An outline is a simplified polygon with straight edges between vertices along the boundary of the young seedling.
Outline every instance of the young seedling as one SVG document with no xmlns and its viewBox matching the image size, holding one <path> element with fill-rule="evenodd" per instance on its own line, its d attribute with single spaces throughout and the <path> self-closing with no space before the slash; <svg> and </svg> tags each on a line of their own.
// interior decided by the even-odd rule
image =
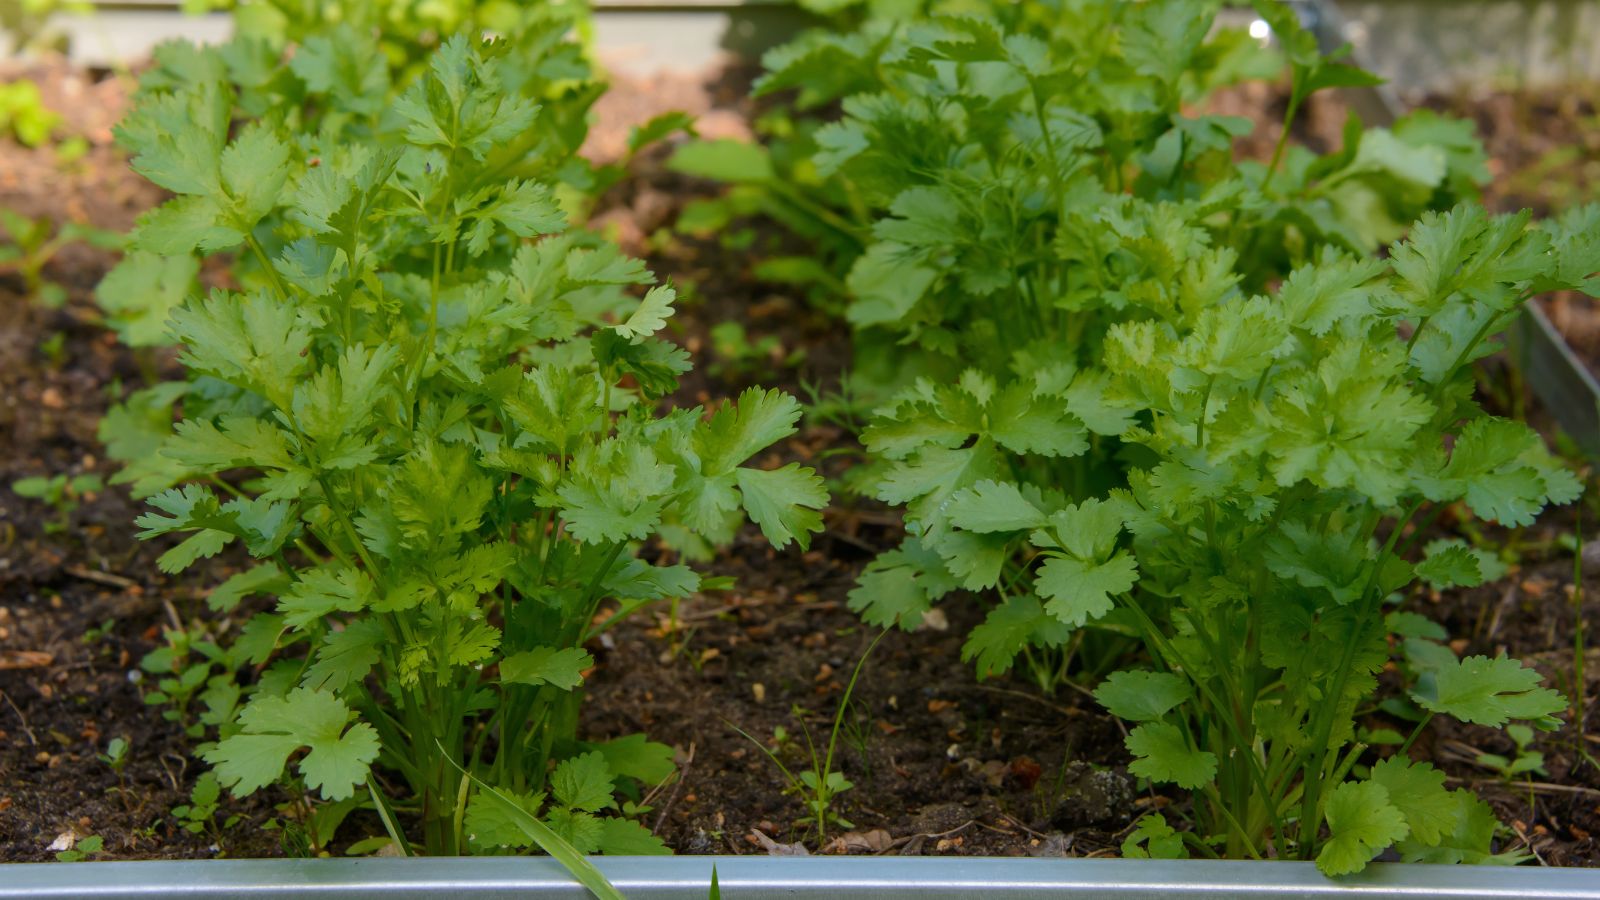
<svg viewBox="0 0 1600 900">
<path fill-rule="evenodd" d="M 712 362 L 708 371 L 719 377 L 744 378 L 771 371 L 778 367 L 792 367 L 800 361 L 799 352 L 783 355 L 779 336 L 767 334 L 752 342 L 744 326 L 737 321 L 723 321 L 711 326 L 710 333 Z"/>
<path fill-rule="evenodd" d="M 99 761 L 111 768 L 117 779 L 117 785 L 106 789 L 107 793 L 116 793 L 125 811 L 132 812 L 132 803 L 126 777 L 126 770 L 129 760 L 130 742 L 122 737 L 117 737 L 108 742 L 105 752 L 96 755 Z"/>
<path fill-rule="evenodd" d="M 49 141 L 52 134 L 61 121 L 61 116 L 46 107 L 36 82 L 28 79 L 18 79 L 8 83 L 0 84 L 0 137 L 11 136 L 26 147 L 38 147 Z"/>
<path fill-rule="evenodd" d="M 802 729 L 810 766 L 797 772 L 787 767 L 777 754 L 747 732 L 730 722 L 729 726 L 760 750 L 779 770 L 788 784 L 784 792 L 798 795 L 808 813 L 796 820 L 796 824 L 814 828 L 819 845 L 826 843 L 827 830 L 831 825 L 849 829 L 856 827 L 836 811 L 835 804 L 839 795 L 852 789 L 854 785 L 842 772 L 834 767 L 835 753 L 852 695 L 864 667 L 873 650 L 888 632 L 884 630 L 871 642 L 858 661 L 837 706 L 825 752 L 820 754 L 805 720 L 806 711 L 797 706 L 792 711 Z M 774 738 L 780 747 L 786 742 L 787 734 L 780 727 L 775 729 Z"/>
<path fill-rule="evenodd" d="M 75 841 L 72 847 L 56 852 L 55 857 L 59 862 L 80 862 L 102 854 L 104 850 L 104 841 L 102 837 L 97 835 L 90 835 Z"/>
<path fill-rule="evenodd" d="M 1548 773 L 1544 768 L 1544 753 L 1530 749 L 1536 735 L 1533 729 L 1521 724 L 1512 724 L 1505 727 L 1504 732 L 1512 740 L 1515 749 L 1510 757 L 1493 753 L 1479 753 L 1474 760 L 1478 765 L 1496 771 L 1501 778 L 1509 782 L 1521 776 L 1534 775 L 1544 776 Z"/>
<path fill-rule="evenodd" d="M 233 648 L 225 648 L 197 626 L 188 631 L 166 630 L 164 634 L 165 645 L 145 655 L 139 663 L 143 672 L 160 676 L 153 689 L 145 694 L 144 701 L 147 705 L 168 707 L 160 713 L 165 720 L 178 723 L 191 738 L 203 738 L 208 727 L 216 727 L 232 721 L 243 693 L 233 674 L 241 665 L 234 651 L 241 647 L 250 652 L 249 640 L 242 641 Z M 205 708 L 195 717 L 191 707 L 197 697 Z"/>
<path fill-rule="evenodd" d="M 181 828 L 193 834 L 208 834 L 215 842 L 220 843 L 222 831 L 233 827 L 239 820 L 238 815 L 230 815 L 219 826 L 216 820 L 221 794 L 221 787 L 214 772 L 206 771 L 201 774 L 191 790 L 189 802 L 172 808 L 171 813 Z"/>
<path fill-rule="evenodd" d="M 22 497 L 42 501 L 56 512 L 56 518 L 45 523 L 44 530 L 46 534 L 56 534 L 66 531 L 71 525 L 71 515 L 78 507 L 81 501 L 104 489 L 103 478 L 93 473 L 70 476 L 63 474 L 47 477 L 40 476 L 21 479 L 11 483 L 13 492 Z"/>
<path fill-rule="evenodd" d="M 66 302 L 66 292 L 62 285 L 45 280 L 45 268 L 62 248 L 80 241 L 104 249 L 117 250 L 122 246 L 122 236 L 118 233 L 70 222 L 59 227 L 48 217 L 30 218 L 8 209 L 0 208 L 0 266 L 0 272 L 14 272 L 21 277 L 26 297 L 48 308 L 58 308 Z"/>
</svg>

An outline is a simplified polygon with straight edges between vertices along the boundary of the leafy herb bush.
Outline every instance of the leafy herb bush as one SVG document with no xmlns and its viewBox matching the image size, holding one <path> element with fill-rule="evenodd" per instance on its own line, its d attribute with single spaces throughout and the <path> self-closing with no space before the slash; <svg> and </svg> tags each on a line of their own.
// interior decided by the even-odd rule
<svg viewBox="0 0 1600 900">
<path fill-rule="evenodd" d="M 292 776 L 330 801 L 368 794 L 403 849 L 397 811 L 420 818 L 423 849 L 433 854 L 527 846 L 542 827 L 584 852 L 660 852 L 665 848 L 632 820 L 596 815 L 617 805 L 613 794 L 671 773 L 671 752 L 636 735 L 594 745 L 578 739 L 577 712 L 592 639 L 647 602 L 694 592 L 699 578 L 689 566 L 639 557 L 640 544 L 653 539 L 692 555 L 728 540 L 747 516 L 778 546 L 807 542 L 827 497 L 815 473 L 793 464 L 771 471 L 741 464 L 793 431 L 801 409 L 790 396 L 753 389 L 717 410 L 657 408 L 688 366 L 686 353 L 655 336 L 672 316 L 672 288 L 655 286 L 643 266 L 597 238 L 570 230 L 550 184 L 515 173 L 558 170 L 564 157 L 539 108 L 519 87 L 543 64 L 514 43 L 448 39 L 405 93 L 367 114 L 376 127 L 362 140 L 323 140 L 331 124 L 307 133 L 294 115 L 255 114 L 224 77 L 144 96 L 120 132 L 138 171 L 179 195 L 141 221 L 135 243 L 165 254 L 243 246 L 258 262 L 259 283 L 183 302 L 169 324 L 191 374 L 182 422 L 159 449 L 189 480 L 153 496 L 141 536 L 185 535 L 159 562 L 177 572 L 237 541 L 260 563 L 223 583 L 208 598 L 215 610 L 234 613 L 248 595 L 273 597 L 273 609 L 249 617 L 230 650 L 261 669 L 240 712 L 202 754 L 237 795 Z M 209 64 L 215 57 L 185 49 L 165 57 Z M 242 127 L 228 127 L 234 102 L 247 109 Z"/>
<path fill-rule="evenodd" d="M 1061 676 L 1087 628 L 1142 644 L 1155 668 L 1112 675 L 1097 694 L 1112 712 L 1136 724 L 1127 741 L 1136 774 L 1196 791 L 1194 831 L 1180 834 L 1162 820 L 1141 827 L 1129 851 L 1315 858 L 1327 873 L 1353 872 L 1391 844 L 1412 860 L 1486 860 L 1495 824 L 1480 800 L 1443 789 L 1443 774 L 1399 755 L 1367 767 L 1352 724 L 1389 655 L 1387 606 L 1418 578 L 1440 586 L 1476 584 L 1485 574 L 1473 553 L 1446 544 L 1416 560 L 1417 513 L 1460 501 L 1483 519 L 1526 525 L 1545 504 L 1571 502 L 1581 489 L 1526 426 L 1488 416 L 1474 403 L 1471 368 L 1534 291 L 1593 288 L 1600 257 L 1592 211 L 1548 229 L 1530 229 L 1527 216 L 1491 218 L 1473 205 L 1448 209 L 1486 175 L 1469 126 L 1423 113 L 1386 130 L 1347 126 L 1344 150 L 1322 158 L 1281 140 L 1269 162 L 1235 162 L 1231 144 L 1250 122 L 1185 112 L 1254 65 L 1242 45 L 1207 41 L 1214 3 L 1167 2 L 1024 4 L 1013 13 L 818 36 L 772 53 L 759 91 L 798 89 L 801 104 L 842 97 L 842 119 L 814 131 L 816 169 L 839 180 L 873 217 L 870 236 L 846 277 L 858 350 L 896 369 L 929 372 L 877 410 L 861 438 L 876 464 L 861 471 L 859 486 L 906 511 L 907 541 L 871 564 L 850 600 L 870 623 L 914 625 L 938 598 L 961 589 L 985 592 L 995 605 L 964 648 L 983 676 L 1008 670 L 1022 657 L 1043 684 Z M 1495 726 L 1520 718 L 1550 728 L 1564 701 L 1514 660 L 1456 657 L 1441 645 L 1410 661 L 1410 698 L 1424 712 Z M 1369 74 L 1324 56 L 1280 4 L 1258 4 L 1280 35 L 1293 80 L 1285 133 L 1306 96 L 1323 87 L 1371 83 Z M 1099 641 L 1092 669 L 1116 665 L 1119 645 Z"/>
<path fill-rule="evenodd" d="M 124 148 L 137 156 L 171 129 L 211 155 L 234 119 L 266 122 L 296 135 L 283 148 L 291 169 L 315 167 L 330 150 L 349 144 L 395 140 L 412 125 L 391 111 L 400 93 L 412 84 L 412 74 L 390 67 L 382 47 L 386 32 L 324 17 L 307 7 L 308 19 L 285 36 L 240 22 L 241 35 L 217 49 L 172 42 L 158 47 L 134 101 L 138 110 L 117 133 Z M 285 196 L 270 186 L 253 197 L 241 196 L 246 185 L 216 181 L 196 186 L 179 163 L 170 174 L 146 172 L 156 182 L 187 197 L 182 205 L 150 218 L 189 226 L 186 234 L 146 226 L 135 230 L 126 255 L 97 288 L 95 297 L 123 341 L 138 350 L 170 343 L 166 323 L 172 309 L 195 291 L 201 257 L 233 252 L 229 274 L 247 286 L 270 287 L 277 276 L 274 259 L 284 249 L 278 236 L 295 226 Z M 512 135 L 486 150 L 484 176 L 548 181 L 567 214 L 581 214 L 586 200 L 617 176 L 618 167 L 596 169 L 575 154 L 587 134 L 587 111 L 603 89 L 577 46 L 564 40 L 567 20 L 531 11 L 502 30 L 501 42 L 515 49 L 504 54 L 497 70 L 507 98 L 539 106 L 540 127 Z M 133 392 L 110 411 L 99 432 L 110 456 L 126 467 L 113 478 L 143 497 L 170 486 L 187 475 L 184 466 L 153 451 L 169 433 L 173 404 L 210 403 L 209 380 L 202 375 L 194 386 L 169 382 Z M 185 121 L 194 115 L 203 127 Z"/>
<path fill-rule="evenodd" d="M 1495 349 L 1492 340 L 1534 292 L 1555 288 L 1595 290 L 1600 258 L 1596 211 L 1551 228 L 1529 230 L 1527 215 L 1490 217 L 1474 206 L 1425 217 L 1383 263 L 1331 254 L 1294 272 L 1272 297 L 1239 295 L 1173 315 L 1113 327 L 1104 360 L 1115 394 L 1141 410 L 1122 439 L 1150 453 L 1150 463 L 1133 469 L 1128 490 L 1060 507 L 1007 497 L 1001 483 L 981 483 L 958 499 L 963 523 L 1033 545 L 1043 559 L 1037 582 L 1047 610 L 1083 621 L 1111 615 L 1135 631 L 1150 649 L 1154 669 L 1114 674 L 1096 693 L 1112 713 L 1138 724 L 1127 738 L 1135 773 L 1196 790 L 1197 833 L 1231 855 L 1293 855 L 1314 859 L 1330 875 L 1354 871 L 1392 843 L 1412 862 L 1489 860 L 1494 817 L 1470 792 L 1445 790 L 1443 774 L 1400 753 L 1365 768 L 1353 725 L 1390 656 L 1388 636 L 1407 632 L 1412 614 L 1384 614 L 1417 579 L 1439 587 L 1476 585 L 1485 575 L 1480 559 L 1461 545 L 1439 542 L 1417 561 L 1418 513 L 1458 501 L 1482 519 L 1525 526 L 1546 503 L 1570 503 L 1582 489 L 1526 425 L 1486 415 L 1472 399 L 1471 363 Z M 1412 741 L 1437 713 L 1495 728 L 1515 719 L 1552 729 L 1566 701 L 1513 659 L 1456 656 L 1438 643 L 1427 654 L 1408 650 L 1409 698 L 1422 710 Z"/>
<path fill-rule="evenodd" d="M 429 56 L 452 34 L 512 33 L 533 20 L 563 23 L 564 28 L 586 28 L 588 8 L 585 4 L 546 0 L 536 3 L 520 3 L 507 0 L 294 0 L 240 0 L 231 6 L 234 20 L 241 34 L 264 39 L 275 45 L 304 45 L 308 39 L 342 38 L 351 35 L 370 35 L 376 38 L 376 54 L 363 62 L 385 64 L 400 81 L 425 70 Z"/>
</svg>

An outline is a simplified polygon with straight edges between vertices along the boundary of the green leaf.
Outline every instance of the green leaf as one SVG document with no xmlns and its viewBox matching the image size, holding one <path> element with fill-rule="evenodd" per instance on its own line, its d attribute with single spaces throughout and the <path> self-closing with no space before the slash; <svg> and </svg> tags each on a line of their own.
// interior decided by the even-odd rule
<svg viewBox="0 0 1600 900">
<path fill-rule="evenodd" d="M 726 139 L 710 141 L 691 141 L 678 148 L 667 164 L 669 169 L 683 174 L 735 183 L 767 181 L 773 177 L 773 167 L 767 151 L 759 145 Z"/>
<path fill-rule="evenodd" d="M 1423 842 L 1414 835 L 1398 843 L 1402 861 L 1409 863 L 1518 865 L 1530 859 L 1529 855 L 1510 852 L 1495 854 L 1492 848 L 1501 826 L 1492 809 L 1469 790 L 1461 789 L 1448 792 L 1452 815 L 1450 829 L 1440 834 L 1435 842 Z"/>
<path fill-rule="evenodd" d="M 961 658 L 965 662 L 975 662 L 979 678 L 995 677 L 1009 670 L 1018 654 L 1027 646 L 1060 644 L 1067 634 L 1066 626 L 1045 611 L 1039 600 L 1031 595 L 1023 594 L 1010 597 L 1002 604 L 991 609 L 983 622 L 973 628 L 962 648 Z"/>
<path fill-rule="evenodd" d="M 854 300 L 846 312 L 850 322 L 859 327 L 896 322 L 906 317 L 929 290 L 939 275 L 936 271 L 922 264 L 920 254 L 899 243 L 886 241 L 872 244 L 855 262 L 847 277 L 847 285 Z"/>
<path fill-rule="evenodd" d="M 204 759 L 217 767 L 218 776 L 238 796 L 245 796 L 280 779 L 290 755 L 303 748 L 310 750 L 296 765 L 309 788 L 318 790 L 326 800 L 339 800 L 352 796 L 355 788 L 366 780 L 369 767 L 379 754 L 379 735 L 363 721 L 348 725 L 352 714 L 346 704 L 331 693 L 300 687 L 283 697 L 257 695 L 239 714 L 240 731 L 200 753 Z"/>
<path fill-rule="evenodd" d="M 617 333 L 636 342 L 656 332 L 665 327 L 666 321 L 672 314 L 672 305 L 675 299 L 675 293 L 670 287 L 658 286 L 650 289 L 637 308 L 625 322 L 612 326 Z"/>
<path fill-rule="evenodd" d="M 1388 791 L 1377 782 L 1344 782 L 1334 788 L 1327 800 L 1326 817 L 1331 837 L 1323 846 L 1316 861 L 1319 870 L 1330 876 L 1349 874 L 1364 869 L 1367 863 L 1381 851 L 1407 837 L 1409 831 L 1404 814 L 1391 803 Z"/>
<path fill-rule="evenodd" d="M 612 794 L 614 777 L 607 764 L 604 755 L 598 752 L 588 752 L 561 762 L 552 774 L 550 783 L 554 800 L 571 809 L 593 812 L 616 806 Z"/>
<path fill-rule="evenodd" d="M 1153 813 L 1142 817 L 1135 828 L 1123 842 L 1120 848 L 1123 858 L 1174 859 L 1187 858 L 1187 851 L 1180 834 L 1170 827 L 1162 815 Z"/>
<path fill-rule="evenodd" d="M 693 135 L 695 118 L 687 112 L 673 110 L 656 115 L 642 125 L 637 125 L 630 131 L 627 143 L 627 150 L 630 155 L 636 154 L 648 146 L 656 143 L 679 131 L 683 131 Z"/>
<path fill-rule="evenodd" d="M 349 624 L 339 630 L 330 632 L 323 640 L 317 652 L 316 661 L 307 670 L 303 684 L 311 689 L 341 692 L 350 686 L 359 684 L 379 661 L 381 657 L 380 649 L 389 639 L 381 621 L 374 619 L 363 619 Z"/>
<path fill-rule="evenodd" d="M 632 734 L 590 746 L 604 757 L 610 771 L 618 777 L 630 777 L 651 785 L 662 783 L 676 771 L 675 752 L 672 747 L 647 740 L 643 734 Z"/>
<path fill-rule="evenodd" d="M 1145 723 L 1132 730 L 1125 740 L 1126 747 L 1136 758 L 1129 768 L 1131 773 L 1159 782 L 1170 782 L 1187 789 L 1197 789 L 1212 782 L 1216 774 L 1217 758 L 1212 752 L 1192 750 L 1178 727 L 1167 723 Z"/>
<path fill-rule="evenodd" d="M 1042 526 L 1046 520 L 1045 515 L 1027 499 L 1014 483 L 985 480 L 954 494 L 951 498 L 948 514 L 952 523 L 960 528 L 980 533 L 1028 530 Z"/>
<path fill-rule="evenodd" d="M 781 549 L 793 540 L 803 549 L 808 549 L 811 534 L 823 529 L 820 510 L 827 505 L 828 495 L 822 479 L 813 470 L 791 463 L 778 470 L 736 469 L 737 483 L 747 512 L 773 546 Z"/>
<path fill-rule="evenodd" d="M 589 854 L 599 852 L 603 835 L 602 819 L 589 813 L 558 807 L 550 810 L 545 817 L 545 821 L 553 831 L 569 843 L 580 853 Z"/>
<path fill-rule="evenodd" d="M 521 831 L 530 843 L 535 844 L 555 859 L 599 900 L 624 900 L 623 895 L 614 888 L 583 854 L 522 805 L 533 798 L 508 795 L 465 772 L 465 777 L 476 786 L 483 801 L 495 809 L 504 820 Z"/>
<path fill-rule="evenodd" d="M 106 313 L 109 322 L 124 342 L 133 347 L 159 346 L 167 342 L 167 318 L 181 304 L 194 286 L 199 267 L 198 261 L 190 254 L 165 255 L 137 250 L 129 253 L 101 279 L 95 288 L 95 299 Z"/>
<path fill-rule="evenodd" d="M 789 395 L 777 390 L 764 391 L 759 388 L 751 388 L 742 392 L 735 403 L 722 406 L 696 435 L 703 461 L 703 471 L 714 474 L 729 471 L 772 444 L 795 433 L 801 410 L 799 403 Z"/>
<path fill-rule="evenodd" d="M 1429 551 L 1424 561 L 1416 566 L 1416 575 L 1437 588 L 1459 587 L 1473 587 L 1483 583 L 1484 579 L 1479 567 L 1479 558 L 1466 546 L 1449 545 Z"/>
<path fill-rule="evenodd" d="M 500 663 L 501 682 L 534 685 L 549 684 L 564 690 L 572 690 L 582 683 L 582 672 L 594 665 L 594 660 L 585 650 L 578 648 L 539 647 L 505 657 Z"/>
<path fill-rule="evenodd" d="M 957 586 L 938 555 L 915 538 L 907 538 L 897 549 L 881 554 L 869 564 L 848 596 L 849 607 L 870 624 L 884 628 L 898 626 L 909 631 L 922 623 L 922 614 L 930 609 L 933 601 Z"/>
<path fill-rule="evenodd" d="M 1537 434 L 1520 422 L 1483 417 L 1467 424 L 1457 439 L 1448 462 L 1436 478 L 1426 485 L 1430 499 L 1445 500 L 1463 497 L 1474 514 L 1509 525 L 1529 525 L 1546 502 L 1568 502 L 1577 495 L 1572 491 L 1573 477 L 1544 450 Z"/>
<path fill-rule="evenodd" d="M 1383 786 L 1388 794 L 1389 802 L 1403 813 L 1411 838 L 1426 844 L 1435 844 L 1455 827 L 1458 808 L 1456 801 L 1444 787 L 1445 775 L 1427 763 L 1414 762 L 1399 755 L 1373 765 L 1370 780 Z"/>
<path fill-rule="evenodd" d="M 1542 727 L 1554 727 L 1559 724 L 1552 716 L 1567 707 L 1567 700 L 1554 690 L 1540 687 L 1541 678 L 1537 671 L 1523 666 L 1519 661 L 1505 657 L 1470 656 L 1459 660 L 1456 664 L 1425 672 L 1411 695 L 1416 702 L 1432 712 L 1450 715 L 1464 722 L 1499 727 L 1513 719 L 1529 720 Z"/>
<path fill-rule="evenodd" d="M 232 222 L 241 231 L 248 231 L 274 208 L 289 172 L 289 148 L 267 125 L 257 122 L 244 126 L 236 139 L 221 153 L 219 170 L 223 186 L 232 202 Z"/>
<path fill-rule="evenodd" d="M 1133 557 L 1125 552 L 1118 552 L 1105 562 L 1093 563 L 1066 557 L 1052 557 L 1039 569 L 1034 588 L 1045 601 L 1045 609 L 1062 622 L 1077 627 L 1104 616 L 1114 607 L 1113 597 L 1129 591 L 1138 580 L 1137 567 Z"/>
<path fill-rule="evenodd" d="M 1096 700 L 1114 715 L 1130 721 L 1145 722 L 1158 720 L 1168 712 L 1188 701 L 1193 693 L 1188 681 L 1174 674 L 1141 670 L 1126 670 L 1113 673 L 1093 692 Z"/>
<path fill-rule="evenodd" d="M 599 840 L 599 851 L 605 855 L 636 856 L 671 855 L 672 851 L 658 838 L 638 822 L 618 817 L 601 818 L 601 834 Z"/>
<path fill-rule="evenodd" d="M 537 817 L 547 797 L 544 793 L 527 794 L 508 790 L 502 791 L 500 803 L 481 790 L 473 794 L 468 804 L 464 822 L 466 839 L 475 848 L 525 847 L 536 843 L 536 838 L 529 834 L 509 811 L 511 806 L 532 817 Z"/>
</svg>

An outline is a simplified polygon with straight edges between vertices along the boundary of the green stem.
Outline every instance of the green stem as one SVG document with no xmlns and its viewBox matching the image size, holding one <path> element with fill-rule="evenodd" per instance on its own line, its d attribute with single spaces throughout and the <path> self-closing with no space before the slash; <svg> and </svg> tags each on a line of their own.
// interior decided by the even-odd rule
<svg viewBox="0 0 1600 900">
<path fill-rule="evenodd" d="M 1348 683 L 1354 658 L 1364 627 L 1381 595 L 1374 591 L 1379 573 L 1407 525 L 1423 504 L 1424 499 L 1417 499 L 1396 523 L 1374 563 L 1374 567 L 1363 590 L 1351 633 L 1344 644 L 1332 691 L 1325 696 L 1317 716 L 1313 740 L 1302 753 L 1305 758 L 1303 773 L 1304 792 L 1300 819 L 1301 837 L 1300 847 L 1304 858 L 1309 858 L 1317 842 L 1321 798 L 1330 740 L 1335 719 L 1343 703 L 1344 690 Z M 1375 531 L 1377 519 L 1367 532 Z"/>
<path fill-rule="evenodd" d="M 280 277 L 264 248 L 253 234 L 246 233 L 246 242 L 258 260 L 269 282 L 280 299 L 287 301 L 290 295 L 286 286 Z"/>
</svg>

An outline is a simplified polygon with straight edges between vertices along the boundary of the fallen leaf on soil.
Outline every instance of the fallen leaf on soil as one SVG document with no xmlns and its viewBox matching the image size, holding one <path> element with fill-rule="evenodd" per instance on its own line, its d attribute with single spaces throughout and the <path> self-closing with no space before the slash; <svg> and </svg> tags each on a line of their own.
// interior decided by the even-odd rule
<svg viewBox="0 0 1600 900">
<path fill-rule="evenodd" d="M 893 840 L 888 831 L 881 829 L 875 829 L 864 832 L 850 832 L 839 836 L 830 844 L 829 852 L 842 854 L 857 853 L 881 853 L 891 848 Z"/>
<path fill-rule="evenodd" d="M 1024 790 L 1032 790 L 1037 783 L 1042 774 L 1042 768 L 1039 763 L 1026 755 L 1012 760 L 1009 767 L 1010 773 Z"/>
<path fill-rule="evenodd" d="M 771 856 L 810 856 L 809 852 L 802 843 L 784 844 L 776 841 L 759 829 L 752 829 L 752 835 L 758 844 Z"/>
<path fill-rule="evenodd" d="M 46 847 L 46 851 L 53 851 L 57 852 L 71 850 L 78 840 L 78 835 L 73 831 L 69 829 L 58 834 L 52 843 Z"/>
<path fill-rule="evenodd" d="M 1008 768 L 1005 763 L 997 760 L 991 760 L 983 763 L 978 767 L 978 773 L 989 787 L 994 788 L 1000 787 L 1007 773 Z"/>
<path fill-rule="evenodd" d="M 1047 836 L 1043 842 L 1034 840 L 1028 850 L 1030 855 L 1036 857 L 1049 857 L 1053 858 L 1069 856 L 1072 843 L 1071 838 L 1059 833 L 1054 833 Z"/>
<path fill-rule="evenodd" d="M 0 650 L 0 670 L 11 670 L 46 667 L 52 664 L 54 660 L 53 654 L 40 651 L 10 650 Z"/>
</svg>

